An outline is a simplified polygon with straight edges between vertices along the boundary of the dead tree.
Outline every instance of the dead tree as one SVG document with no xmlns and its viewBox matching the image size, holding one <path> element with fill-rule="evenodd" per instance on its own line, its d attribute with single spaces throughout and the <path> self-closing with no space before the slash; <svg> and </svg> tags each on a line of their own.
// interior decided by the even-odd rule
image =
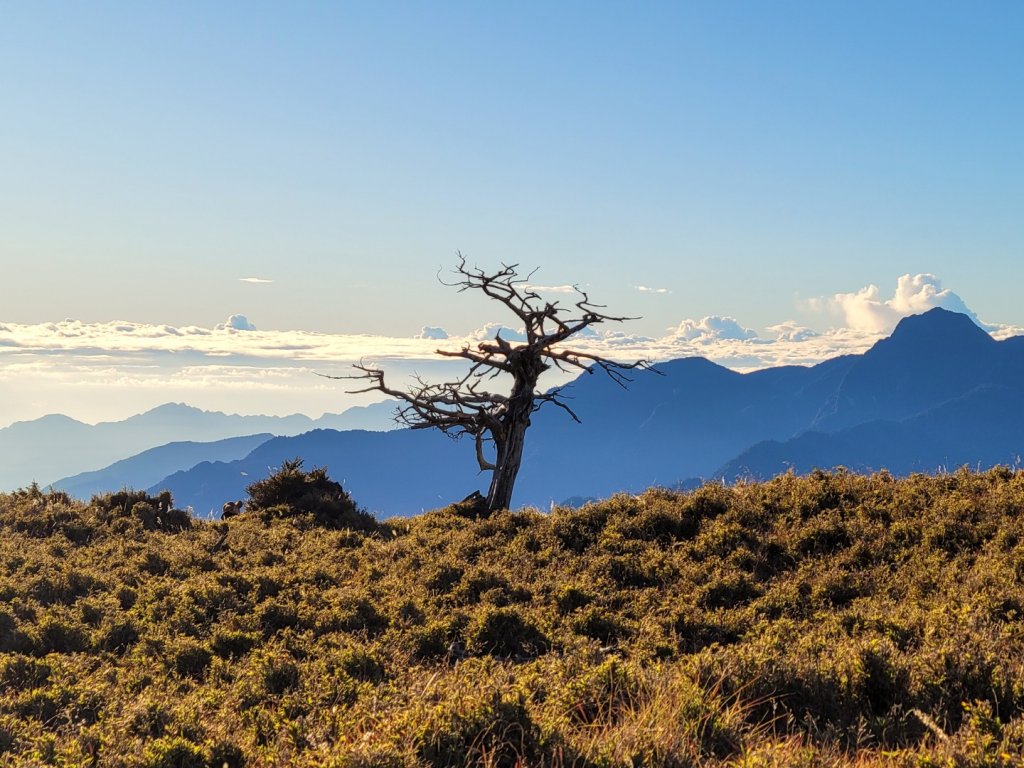
<svg viewBox="0 0 1024 768">
<path fill-rule="evenodd" d="M 476 444 L 476 457 L 480 470 L 493 472 L 485 504 L 488 511 L 508 508 L 522 460 L 525 436 L 532 414 L 548 402 L 562 409 L 577 422 L 581 420 L 563 399 L 561 387 L 541 393 L 536 386 L 541 375 L 553 366 L 563 371 L 604 372 L 623 388 L 630 380 L 627 370 L 652 368 L 647 360 L 622 364 L 594 354 L 559 347 L 563 343 L 589 327 L 606 322 L 620 322 L 634 318 L 610 316 L 600 311 L 604 307 L 591 303 L 587 293 L 576 286 L 577 296 L 571 307 L 543 299 L 528 283 L 533 273 L 520 277 L 517 265 L 506 265 L 492 274 L 468 266 L 460 253 L 455 283 L 441 282 L 462 291 L 478 290 L 507 307 L 525 329 L 525 342 L 511 342 L 497 336 L 457 351 L 437 350 L 437 355 L 463 359 L 471 363 L 468 372 L 458 380 L 434 385 L 417 378 L 417 384 L 405 391 L 386 385 L 383 371 L 361 363 L 355 366 L 361 373 L 346 378 L 368 379 L 371 384 L 350 394 L 378 391 L 402 401 L 395 416 L 398 422 L 413 429 L 436 428 L 454 437 L 473 436 Z M 508 395 L 482 390 L 481 383 L 504 374 L 512 379 Z"/>
</svg>

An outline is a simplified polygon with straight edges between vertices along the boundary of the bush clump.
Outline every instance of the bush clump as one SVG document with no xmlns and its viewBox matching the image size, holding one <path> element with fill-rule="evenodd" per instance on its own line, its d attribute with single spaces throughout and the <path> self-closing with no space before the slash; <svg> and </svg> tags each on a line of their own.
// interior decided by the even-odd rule
<svg viewBox="0 0 1024 768">
<path fill-rule="evenodd" d="M 319 467 L 307 472 L 302 471 L 303 459 L 285 460 L 279 469 L 268 477 L 250 484 L 246 490 L 249 497 L 247 510 L 261 513 L 266 518 L 311 515 L 319 525 L 370 531 L 377 529 L 378 525 L 372 516 L 360 510 L 342 486 L 328 477 L 326 468 Z"/>
</svg>

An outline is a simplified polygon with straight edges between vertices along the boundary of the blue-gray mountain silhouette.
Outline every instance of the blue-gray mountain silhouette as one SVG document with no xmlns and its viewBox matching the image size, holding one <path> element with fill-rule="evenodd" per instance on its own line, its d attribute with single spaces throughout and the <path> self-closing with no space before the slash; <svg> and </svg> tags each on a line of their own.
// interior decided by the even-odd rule
<svg viewBox="0 0 1024 768">
<path fill-rule="evenodd" d="M 123 487 L 146 488 L 172 473 L 190 468 L 203 461 L 228 461 L 243 458 L 259 445 L 275 436 L 267 432 L 210 442 L 183 441 L 170 443 L 148 450 L 99 470 L 83 473 L 59 480 L 52 484 L 55 489 L 64 491 L 76 498 L 88 500 L 92 495 L 119 489 Z"/>
<path fill-rule="evenodd" d="M 434 430 L 403 430 L 386 432 L 315 430 L 296 437 L 278 437 L 264 443 L 243 459 L 229 462 L 203 462 L 186 471 L 176 473 L 151 487 L 171 490 L 178 505 L 190 505 L 199 516 L 219 513 L 225 500 L 246 498 L 245 488 L 254 481 L 265 477 L 290 458 L 303 457 L 306 467 L 327 466 L 333 479 L 341 483 L 360 505 L 382 515 L 410 515 L 439 507 L 460 499 L 483 482 L 477 475 L 472 441 L 455 441 Z"/>
<path fill-rule="evenodd" d="M 936 309 L 901 321 L 892 335 L 863 354 L 839 357 L 811 367 L 787 366 L 740 375 L 701 358 L 680 359 L 657 365 L 663 376 L 639 372 L 627 392 L 602 376 L 581 376 L 567 392 L 584 424 L 575 424 L 557 409 L 541 410 L 529 432 L 514 504 L 543 506 L 572 497 L 602 497 L 618 491 L 636 492 L 653 485 L 673 486 L 693 478 L 767 477 L 793 466 L 802 471 L 839 465 L 904 472 L 1013 462 L 1024 449 L 1024 338 L 998 342 L 964 315 Z M 308 465 L 325 465 L 368 510 L 387 515 L 408 515 L 462 498 L 471 490 L 485 487 L 489 476 L 476 472 L 471 442 L 451 440 L 435 431 L 400 430 L 384 434 L 322 431 L 266 442 L 243 460 L 201 465 L 156 484 L 153 489 L 169 488 L 181 503 L 191 503 L 198 512 L 219 508 L 224 499 L 241 498 L 245 486 L 290 458 L 302 456 Z"/>
<path fill-rule="evenodd" d="M 788 470 L 804 473 L 820 468 L 831 469 L 841 466 L 863 472 L 885 469 L 897 475 L 952 470 L 964 465 L 983 468 L 998 465 L 1019 465 L 1024 449 L 1024 414 L 1020 387 L 982 386 L 917 415 L 898 421 L 876 420 L 831 433 L 811 431 L 785 442 L 765 441 L 746 451 L 721 469 L 724 478 L 749 477 L 763 479 Z"/>
<path fill-rule="evenodd" d="M 340 414 L 325 414 L 316 420 L 301 414 L 282 417 L 270 416 L 245 416 L 206 411 L 179 403 L 169 403 L 121 421 L 86 424 L 63 415 L 49 415 L 30 421 L 17 422 L 0 430 L 0 490 L 8 490 L 37 481 L 44 485 L 59 484 L 79 473 L 105 469 L 112 463 L 168 443 L 181 441 L 208 442 L 263 433 L 278 435 L 296 435 L 320 427 L 341 429 L 358 428 L 388 429 L 394 426 L 392 418 L 393 404 L 383 403 L 351 408 Z M 126 485 L 139 487 L 139 478 L 121 473 L 117 488 Z"/>
<path fill-rule="evenodd" d="M 812 425 L 815 430 L 834 431 L 875 419 L 899 419 L 922 412 L 962 395 L 977 386 L 1002 381 L 1005 348 L 965 315 L 934 308 L 927 313 L 902 319 L 890 337 L 882 340 L 857 359 Z"/>
<path fill-rule="evenodd" d="M 739 477 L 766 478 L 790 468 L 798 472 L 841 466 L 864 471 L 886 469 L 897 474 L 955 468 L 965 464 L 976 467 L 1018 463 L 1024 451 L 1024 336 L 997 342 L 966 316 L 937 308 L 924 314 L 903 319 L 892 334 L 857 359 L 835 393 L 806 432 L 783 441 L 769 440 L 755 445 L 724 465 L 716 474 L 730 480 Z"/>
</svg>

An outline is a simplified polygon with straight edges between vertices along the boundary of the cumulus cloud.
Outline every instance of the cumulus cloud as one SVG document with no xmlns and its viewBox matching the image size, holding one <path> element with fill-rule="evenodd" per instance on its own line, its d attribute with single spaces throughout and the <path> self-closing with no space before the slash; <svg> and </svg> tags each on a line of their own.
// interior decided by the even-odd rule
<svg viewBox="0 0 1024 768">
<path fill-rule="evenodd" d="M 240 281 L 251 284 L 269 284 L 274 282 L 274 279 L 269 279 L 257 277 L 244 277 L 239 279 Z"/>
<path fill-rule="evenodd" d="M 689 342 L 711 342 L 723 340 L 742 340 L 758 338 L 757 332 L 751 329 L 742 327 L 735 318 L 718 316 L 705 316 L 702 320 L 685 319 L 674 329 L 670 329 L 672 336 L 677 339 Z"/>
<path fill-rule="evenodd" d="M 641 285 L 633 286 L 637 291 L 645 293 L 658 294 L 662 295 L 671 293 L 671 290 L 666 288 L 658 288 Z"/>
<path fill-rule="evenodd" d="M 417 339 L 443 340 L 448 339 L 449 335 L 443 328 L 434 326 L 423 326 L 420 332 L 413 337 Z"/>
<path fill-rule="evenodd" d="M 932 274 L 921 273 L 916 275 L 905 274 L 899 277 L 892 297 L 884 299 L 878 286 L 872 284 L 852 293 L 837 293 L 830 297 L 823 297 L 809 300 L 806 305 L 813 311 L 827 314 L 840 320 L 846 327 L 876 333 L 890 332 L 901 318 L 938 307 L 968 315 L 980 326 L 990 331 L 997 328 L 982 323 L 974 312 L 970 310 L 960 296 L 949 289 L 943 289 L 940 280 Z"/>
<path fill-rule="evenodd" d="M 251 323 L 246 316 L 239 314 L 233 314 L 222 324 L 216 325 L 217 329 L 230 329 L 238 331 L 253 331 L 257 330 L 256 326 Z"/>
<path fill-rule="evenodd" d="M 527 340 L 527 336 L 523 330 L 514 330 L 507 327 L 500 323 L 490 322 L 473 332 L 469 337 L 475 340 L 481 341 L 495 338 L 500 333 L 502 339 L 512 342 L 523 342 Z"/>
<path fill-rule="evenodd" d="M 800 325 L 793 321 L 786 321 L 770 326 L 766 329 L 775 334 L 775 341 L 792 342 L 800 342 L 815 338 L 822 335 L 812 329 Z"/>
</svg>

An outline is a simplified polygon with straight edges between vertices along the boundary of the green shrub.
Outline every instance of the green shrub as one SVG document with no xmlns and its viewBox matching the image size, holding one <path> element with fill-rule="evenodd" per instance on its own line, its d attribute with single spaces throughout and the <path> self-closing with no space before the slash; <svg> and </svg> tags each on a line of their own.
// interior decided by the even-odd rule
<svg viewBox="0 0 1024 768">
<path fill-rule="evenodd" d="M 21 629 L 18 621 L 14 614 L 0 605 L 0 652 L 6 653 L 13 652 L 23 652 L 32 647 L 31 639 Z"/>
<path fill-rule="evenodd" d="M 356 680 L 376 684 L 386 679 L 387 675 L 384 665 L 379 657 L 363 648 L 356 647 L 348 649 L 342 653 L 340 660 L 340 667 L 348 675 Z"/>
<path fill-rule="evenodd" d="M 206 768 L 207 764 L 206 756 L 203 750 L 198 746 L 181 737 L 164 737 L 156 740 L 148 745 L 143 755 L 142 764 L 145 768 Z"/>
<path fill-rule="evenodd" d="M 589 604 L 593 601 L 593 597 L 585 591 L 575 586 L 566 586 L 561 588 L 556 600 L 557 609 L 560 614 L 565 615 L 569 614 Z"/>
<path fill-rule="evenodd" d="M 603 644 L 609 644 L 614 643 L 629 636 L 631 629 L 613 612 L 592 607 L 584 611 L 574 619 L 572 625 L 575 632 L 579 634 L 599 641 Z"/>
<path fill-rule="evenodd" d="M 261 681 L 266 692 L 271 695 L 279 695 L 287 692 L 298 686 L 301 674 L 298 666 L 292 658 L 283 654 L 274 654 L 264 659 L 261 668 Z"/>
<path fill-rule="evenodd" d="M 105 628 L 101 633 L 97 642 L 98 648 L 117 653 L 124 653 L 138 641 L 140 634 L 136 623 L 130 619 L 122 619 L 114 622 Z"/>
<path fill-rule="evenodd" d="M 437 725 L 424 735 L 418 751 L 420 759 L 429 765 L 450 766 L 488 765 L 497 768 L 512 768 L 535 764 L 542 752 L 543 746 L 540 730 L 531 718 L 523 700 L 506 698 L 495 692 L 490 698 L 451 714 L 446 722 Z"/>
<path fill-rule="evenodd" d="M 365 597 L 360 597 L 345 601 L 340 608 L 338 628 L 346 632 L 363 632 L 373 636 L 377 635 L 386 630 L 389 624 L 389 618 L 381 612 L 371 600 Z"/>
<path fill-rule="evenodd" d="M 262 606 L 257 615 L 257 619 L 266 636 L 270 636 L 279 631 L 297 626 L 299 622 L 299 618 L 296 608 L 292 605 L 280 602 L 269 602 Z"/>
<path fill-rule="evenodd" d="M 260 637 L 254 633 L 236 630 L 225 629 L 217 631 L 214 635 L 211 646 L 212 650 L 217 656 L 227 659 L 239 658 L 249 652 L 258 644 Z"/>
<path fill-rule="evenodd" d="M 45 685 L 51 677 L 52 669 L 49 664 L 23 655 L 11 654 L 0 658 L 0 688 L 11 690 L 33 688 Z"/>
<path fill-rule="evenodd" d="M 330 479 L 325 468 L 315 468 L 309 472 L 302 472 L 302 460 L 297 458 L 282 463 L 281 467 L 267 478 L 254 482 L 246 488 L 249 499 L 246 506 L 249 511 L 267 513 L 265 518 L 311 514 L 319 525 L 370 531 L 377 530 L 378 526 L 373 516 L 359 510 L 340 484 Z"/>
<path fill-rule="evenodd" d="M 84 651 L 90 646 L 88 632 L 73 617 L 65 613 L 50 613 L 37 623 L 35 649 L 39 654 L 56 653 L 72 653 Z"/>
<path fill-rule="evenodd" d="M 188 640 L 181 643 L 174 651 L 173 660 L 174 671 L 180 676 L 196 678 L 202 676 L 212 660 L 212 653 L 208 648 L 197 642 Z"/>
<path fill-rule="evenodd" d="M 480 612 L 468 631 L 468 647 L 474 653 L 481 655 L 490 655 L 503 658 L 526 658 L 536 656 L 545 652 L 549 646 L 549 641 L 545 635 L 516 609 L 487 607 Z"/>
</svg>

